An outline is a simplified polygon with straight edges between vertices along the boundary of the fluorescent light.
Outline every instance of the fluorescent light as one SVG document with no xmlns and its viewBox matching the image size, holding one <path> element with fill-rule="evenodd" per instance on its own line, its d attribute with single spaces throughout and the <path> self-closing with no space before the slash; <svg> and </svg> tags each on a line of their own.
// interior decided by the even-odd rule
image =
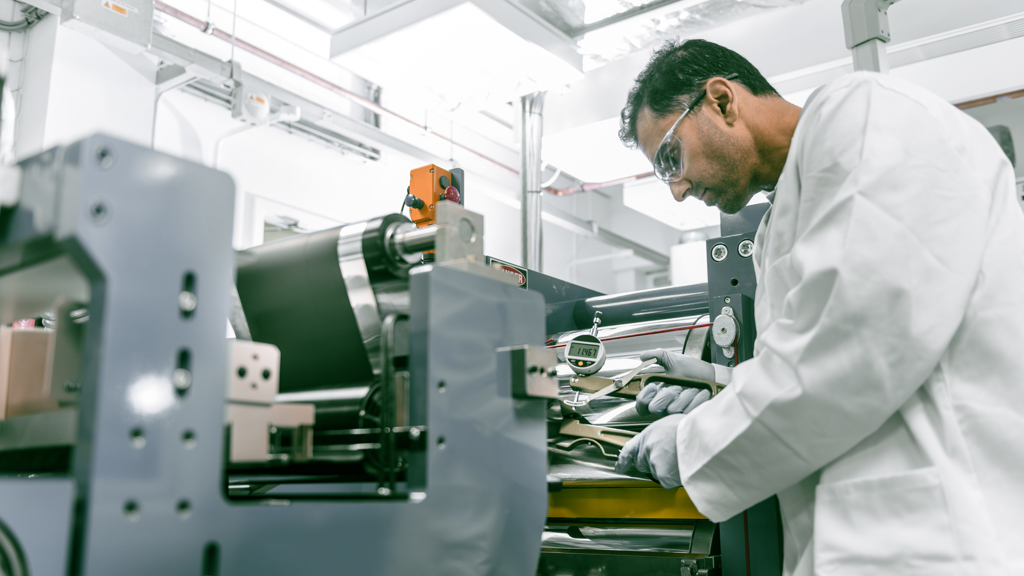
<svg viewBox="0 0 1024 576">
<path fill-rule="evenodd" d="M 583 77 L 580 68 L 526 37 L 532 35 L 508 27 L 493 16 L 491 4 L 509 10 L 502 0 L 478 0 L 459 4 L 409 23 L 409 14 L 391 14 L 388 21 L 382 16 L 361 25 L 360 21 L 335 34 L 332 50 L 335 62 L 384 87 L 398 86 L 436 95 L 441 102 L 453 107 L 460 105 L 477 108 L 496 102 L 506 102 L 528 93 L 556 88 Z M 525 24 L 541 29 L 536 36 L 549 38 L 555 33 L 528 19 Z M 429 9 L 420 2 L 411 2 L 405 9 L 430 14 Z M 358 36 L 374 39 L 352 46 L 345 40 Z"/>
</svg>

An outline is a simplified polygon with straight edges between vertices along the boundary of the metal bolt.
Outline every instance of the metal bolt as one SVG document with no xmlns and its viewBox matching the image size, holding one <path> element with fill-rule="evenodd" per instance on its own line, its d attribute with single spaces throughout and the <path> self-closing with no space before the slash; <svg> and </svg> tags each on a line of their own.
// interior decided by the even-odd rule
<svg viewBox="0 0 1024 576">
<path fill-rule="evenodd" d="M 108 169 L 113 166 L 115 159 L 113 149 L 102 146 L 96 150 L 97 160 L 102 169 Z"/>
<path fill-rule="evenodd" d="M 409 438 L 412 440 L 416 440 L 420 437 L 422 433 L 420 428 L 416 427 L 412 427 L 409 431 Z"/>
<path fill-rule="evenodd" d="M 193 312 L 197 306 L 197 297 L 193 292 L 187 291 L 183 291 L 179 293 L 178 301 L 179 307 L 182 312 L 189 313 Z"/>
<path fill-rule="evenodd" d="M 731 297 L 725 297 L 724 300 L 725 303 L 727 304 L 731 303 Z"/>
<path fill-rule="evenodd" d="M 754 242 L 748 239 L 744 239 L 746 240 L 741 241 L 737 248 L 738 254 L 742 257 L 746 258 L 751 256 L 753 252 L 754 248 Z"/>
<path fill-rule="evenodd" d="M 386 497 L 391 495 L 391 491 L 389 488 L 385 487 L 382 486 L 377 489 L 377 493 L 379 496 Z"/>
<path fill-rule="evenodd" d="M 192 377 L 190 371 L 182 368 L 178 368 L 173 371 L 171 381 L 175 388 L 180 392 L 188 390 L 192 383 Z"/>
<path fill-rule="evenodd" d="M 728 249 L 725 245 L 720 243 L 712 247 L 711 253 L 712 259 L 717 262 L 722 262 L 727 258 L 728 254 Z"/>
</svg>

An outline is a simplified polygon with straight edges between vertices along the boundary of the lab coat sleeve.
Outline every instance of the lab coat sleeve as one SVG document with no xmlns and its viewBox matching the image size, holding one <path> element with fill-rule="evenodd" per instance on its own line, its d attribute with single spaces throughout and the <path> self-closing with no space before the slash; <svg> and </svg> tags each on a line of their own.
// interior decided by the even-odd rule
<svg viewBox="0 0 1024 576">
<path fill-rule="evenodd" d="M 792 153 L 799 180 L 795 219 L 791 252 L 773 262 L 762 262 L 764 290 L 786 290 L 769 326 L 759 326 L 759 354 L 733 369 L 732 384 L 681 422 L 677 431 L 680 479 L 700 511 L 714 521 L 724 520 L 809 476 L 859 443 L 895 413 L 933 372 L 962 320 L 979 272 L 992 199 L 988 187 L 956 153 L 957 146 L 969 144 L 954 141 L 919 102 L 878 82 L 864 78 L 821 93 L 804 113 Z"/>
</svg>

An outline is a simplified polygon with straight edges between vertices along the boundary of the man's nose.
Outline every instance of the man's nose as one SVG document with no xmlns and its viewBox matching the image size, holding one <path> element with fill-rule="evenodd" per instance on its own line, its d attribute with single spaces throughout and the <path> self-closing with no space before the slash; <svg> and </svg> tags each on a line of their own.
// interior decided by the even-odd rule
<svg viewBox="0 0 1024 576">
<path fill-rule="evenodd" d="M 692 188 L 692 184 L 684 179 L 670 184 L 670 189 L 674 199 L 678 202 L 682 202 L 685 198 L 686 193 Z"/>
</svg>

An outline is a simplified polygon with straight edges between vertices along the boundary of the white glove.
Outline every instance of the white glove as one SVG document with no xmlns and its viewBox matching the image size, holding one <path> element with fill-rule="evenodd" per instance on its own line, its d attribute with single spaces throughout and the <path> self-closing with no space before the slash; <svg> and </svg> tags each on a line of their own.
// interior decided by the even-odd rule
<svg viewBox="0 0 1024 576">
<path fill-rule="evenodd" d="M 628 441 L 620 452 L 615 468 L 617 473 L 631 475 L 638 472 L 655 480 L 664 488 L 676 488 L 681 486 L 677 452 L 676 433 L 679 422 L 684 416 L 680 414 L 674 414 L 661 419 L 651 424 L 639 434 Z"/>
<path fill-rule="evenodd" d="M 654 383 L 646 385 L 637 396 L 636 405 L 636 412 L 642 416 L 652 415 L 661 416 L 669 414 L 687 414 L 710 398 L 710 392 L 706 390 L 699 390 L 695 388 L 684 388 L 677 385 L 662 383 Z"/>
<path fill-rule="evenodd" d="M 662 416 L 666 414 L 686 414 L 710 398 L 710 391 L 661 383 L 647 385 L 637 396 L 636 407 L 637 413 L 643 416 L 651 414 Z M 716 381 L 715 365 L 679 353 L 663 349 L 657 349 L 641 353 L 641 361 L 653 358 L 663 367 L 668 375 L 710 381 Z"/>
<path fill-rule="evenodd" d="M 717 377 L 714 365 L 697 358 L 686 356 L 681 353 L 663 349 L 656 349 L 644 352 L 640 356 L 640 360 L 656 359 L 658 364 L 664 368 L 667 375 L 715 382 Z"/>
</svg>

